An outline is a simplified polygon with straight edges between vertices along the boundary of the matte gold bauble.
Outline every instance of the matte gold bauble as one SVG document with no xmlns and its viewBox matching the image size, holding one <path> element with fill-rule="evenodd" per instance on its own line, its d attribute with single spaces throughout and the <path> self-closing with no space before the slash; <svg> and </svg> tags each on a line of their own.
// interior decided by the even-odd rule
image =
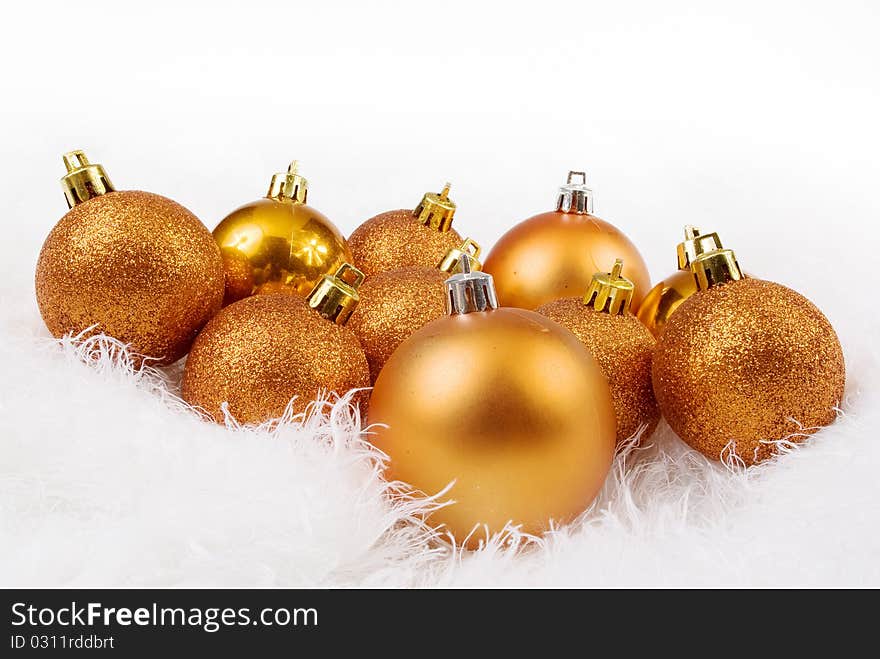
<svg viewBox="0 0 880 659">
<path fill-rule="evenodd" d="M 357 288 L 363 276 L 345 263 L 335 276 L 324 276 L 307 298 L 286 294 L 250 296 L 224 308 L 208 323 L 195 342 L 186 363 L 182 384 L 182 397 L 189 403 L 204 410 L 220 423 L 224 421 L 224 404 L 228 404 L 228 413 L 240 423 L 257 423 L 281 416 L 292 398 L 294 413 L 304 412 L 309 403 L 325 392 L 343 393 L 370 385 L 368 364 L 357 338 L 344 325 L 357 302 Z M 344 280 L 353 272 L 356 276 L 351 284 Z"/>
<path fill-rule="evenodd" d="M 410 267 L 380 273 L 368 278 L 359 290 L 360 301 L 348 325 L 360 340 L 370 365 L 371 377 L 373 382 L 390 356 L 403 340 L 429 322 L 444 315 L 446 311 L 446 291 L 445 282 L 449 275 L 457 270 L 460 255 L 465 252 L 471 260 L 471 267 L 477 271 L 480 267 L 478 259 L 480 247 L 468 238 L 461 246 L 450 251 L 436 268 Z"/>
<path fill-rule="evenodd" d="M 677 246 L 678 271 L 656 284 L 648 293 L 638 310 L 638 318 L 655 337 L 659 337 L 670 317 L 683 301 L 698 290 L 694 276 L 690 269 L 690 262 L 704 252 L 722 248 L 721 241 L 716 233 L 703 234 L 695 227 L 688 225 L 685 229 L 685 240 Z"/>
<path fill-rule="evenodd" d="M 451 226 L 456 207 L 448 195 L 450 187 L 448 183 L 440 193 L 426 193 L 415 210 L 402 209 L 382 213 L 361 224 L 348 239 L 355 263 L 368 277 L 379 273 L 407 267 L 417 267 L 434 268 L 446 253 L 462 244 L 462 238 Z"/>
<path fill-rule="evenodd" d="M 102 165 L 90 163 L 82 151 L 74 151 L 63 156 L 68 173 L 61 182 L 71 210 L 54 226 L 41 249 L 36 270 L 36 295 L 40 312 L 50 332 L 56 337 L 84 332 L 103 332 L 129 345 L 139 363 L 141 355 L 155 359 L 152 363 L 169 364 L 184 356 L 198 332 L 220 307 L 223 295 L 223 273 L 220 253 L 206 227 L 186 208 L 165 197 L 141 191 L 115 191 Z"/>
<path fill-rule="evenodd" d="M 586 294 L 581 298 L 563 298 L 539 307 L 538 312 L 557 322 L 573 332 L 590 351 L 608 379 L 617 421 L 617 439 L 620 444 L 631 437 L 640 429 L 644 429 L 640 439 L 648 438 L 655 429 L 660 416 L 652 385 L 652 356 L 656 341 L 651 334 L 630 311 L 633 284 L 621 276 L 622 262 L 617 260 L 611 273 L 596 273 Z"/>
<path fill-rule="evenodd" d="M 456 542 L 474 548 L 484 536 L 483 527 L 496 534 L 509 522 L 532 534 L 550 529 L 551 520 L 567 523 L 587 508 L 600 489 L 611 465 L 615 443 L 615 421 L 607 379 L 585 347 L 567 329 L 532 311 L 497 307 L 490 275 L 465 272 L 447 279 L 451 313 L 426 325 L 402 343 L 387 362 L 374 385 L 368 417 L 375 445 L 389 456 L 386 478 L 405 482 L 427 495 L 437 494 L 455 482 L 442 499 L 455 502 L 432 513 L 427 523 L 454 536 Z"/>
<path fill-rule="evenodd" d="M 297 162 L 293 160 L 287 172 L 273 175 L 267 196 L 238 208 L 221 221 L 212 233 L 222 252 L 227 280 L 224 304 L 228 304 L 249 295 L 265 293 L 292 293 L 307 295 L 324 274 L 333 273 L 345 263 L 352 261 L 351 253 L 342 234 L 326 216 L 307 205 L 307 180 L 297 173 Z"/>
<path fill-rule="evenodd" d="M 650 277 L 645 262 L 632 242 L 617 228 L 592 214 L 592 191 L 583 184 L 572 184 L 573 178 L 583 172 L 570 172 L 567 185 L 560 188 L 556 211 L 539 214 L 516 225 L 501 237 L 484 261 L 484 270 L 494 276 L 500 303 L 532 310 L 555 299 L 577 295 L 585 283 L 597 271 L 609 271 L 616 258 L 621 258 L 625 264 L 623 275 L 635 284 L 632 306 L 636 311 L 650 286 Z"/>
<path fill-rule="evenodd" d="M 833 421 L 844 390 L 845 368 L 841 345 L 832 327 L 823 314 L 803 296 L 779 284 L 743 277 L 731 250 L 721 249 L 702 254 L 691 266 L 700 290 L 686 300 L 670 318 L 654 352 L 653 379 L 655 393 L 664 417 L 683 440 L 708 457 L 718 459 L 734 452 L 748 465 L 761 461 L 779 451 L 775 439 L 798 444 L 819 428 Z"/>
</svg>

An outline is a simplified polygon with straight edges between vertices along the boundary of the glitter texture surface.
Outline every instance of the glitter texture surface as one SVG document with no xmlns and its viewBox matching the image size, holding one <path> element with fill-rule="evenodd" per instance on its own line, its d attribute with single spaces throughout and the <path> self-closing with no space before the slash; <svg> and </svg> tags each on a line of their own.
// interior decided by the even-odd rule
<svg viewBox="0 0 880 659">
<path fill-rule="evenodd" d="M 641 438 L 646 439 L 656 428 L 660 414 L 653 392 L 651 365 L 655 339 L 633 314 L 615 315 L 597 311 L 584 304 L 581 298 L 570 297 L 553 301 L 539 308 L 538 312 L 566 327 L 584 343 L 596 359 L 609 381 L 617 423 L 617 438 L 619 443 L 629 438 L 642 426 L 647 426 Z"/>
<path fill-rule="evenodd" d="M 439 232 L 421 224 L 414 219 L 412 209 L 401 209 L 380 214 L 366 221 L 351 234 L 348 243 L 354 258 L 354 264 L 368 276 L 405 267 L 415 267 L 436 268 L 448 251 L 461 245 L 463 239 L 454 229 L 444 232 Z"/>
<path fill-rule="evenodd" d="M 184 207 L 162 196 L 140 191 L 120 191 L 99 196 L 77 205 L 62 218 L 49 234 L 40 253 L 36 273 L 36 295 L 41 314 L 50 332 L 57 338 L 69 332 L 77 334 L 92 326 L 132 346 L 134 352 L 156 358 L 165 364 L 174 362 L 186 353 L 198 331 L 217 311 L 222 303 L 224 282 L 220 252 L 206 227 Z"/>
<path fill-rule="evenodd" d="M 349 320 L 348 327 L 359 337 L 370 366 L 371 377 L 374 382 L 385 363 L 401 342 L 430 321 L 443 316 L 446 311 L 446 295 L 444 283 L 448 275 L 436 269 L 411 267 L 377 274 L 367 279 L 359 290 L 360 302 Z"/>
<path fill-rule="evenodd" d="M 256 423 L 281 416 L 290 400 L 295 397 L 294 412 L 301 412 L 322 392 L 345 393 L 354 388 L 368 387 L 370 383 L 367 360 L 355 335 L 347 328 L 330 322 L 308 307 L 304 298 L 287 294 L 269 294 L 249 297 L 224 308 L 205 327 L 196 340 L 186 363 L 182 385 L 182 396 L 190 404 L 201 407 L 219 422 L 224 420 L 221 404 L 228 401 L 230 414 L 241 423 Z"/>
<path fill-rule="evenodd" d="M 772 456 L 777 447 L 773 440 L 803 441 L 810 433 L 832 421 L 844 390 L 845 368 L 841 345 L 831 325 L 822 313 L 803 296 L 779 284 L 748 278 L 704 290 L 688 298 L 670 318 L 655 351 L 653 366 L 654 389 L 665 419 L 684 441 L 710 458 L 718 459 L 731 440 L 735 442 L 736 453 L 749 465 Z"/>
</svg>

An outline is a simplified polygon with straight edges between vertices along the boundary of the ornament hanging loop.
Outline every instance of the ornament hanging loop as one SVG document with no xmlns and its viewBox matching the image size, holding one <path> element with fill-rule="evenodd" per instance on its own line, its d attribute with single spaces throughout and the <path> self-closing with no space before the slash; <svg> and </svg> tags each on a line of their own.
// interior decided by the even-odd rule
<svg viewBox="0 0 880 659">
<path fill-rule="evenodd" d="M 584 304 L 591 307 L 597 311 L 606 312 L 612 315 L 619 315 L 626 314 L 630 309 L 634 288 L 633 282 L 622 276 L 623 261 L 617 258 L 610 273 L 601 272 L 594 274 L 590 285 L 584 297 Z"/>
<path fill-rule="evenodd" d="M 569 171 L 566 184 L 560 187 L 557 199 L 557 211 L 565 213 L 588 214 L 593 214 L 593 192 L 586 184 L 586 173 L 583 171 Z M 579 177 L 581 182 L 574 182 Z"/>
<path fill-rule="evenodd" d="M 280 201 L 289 200 L 295 203 L 306 203 L 308 190 L 308 181 L 298 173 L 298 160 L 293 160 L 290 164 L 286 172 L 278 173 L 274 174 L 270 182 L 269 188 L 266 197 Z"/>
<path fill-rule="evenodd" d="M 459 247 L 450 249 L 437 266 L 438 270 L 451 274 L 461 273 L 461 259 L 464 255 L 467 259 L 471 270 L 481 270 L 482 266 L 478 259 L 481 253 L 481 249 L 480 245 L 470 238 L 466 238 Z"/>
<path fill-rule="evenodd" d="M 103 166 L 99 164 L 92 164 L 81 149 L 65 153 L 62 157 L 67 173 L 61 179 L 61 184 L 69 208 L 93 198 L 115 190 Z"/>
<path fill-rule="evenodd" d="M 349 263 L 345 263 L 332 275 L 325 275 L 316 285 L 307 297 L 308 306 L 315 310 L 324 318 L 339 325 L 345 325 L 359 302 L 358 289 L 365 277 L 364 273 Z"/>
<path fill-rule="evenodd" d="M 460 272 L 449 277 L 445 283 L 447 291 L 447 314 L 452 315 L 464 314 L 497 309 L 498 303 L 492 276 L 486 273 L 472 271 L 468 254 L 462 254 L 459 261 Z"/>
<path fill-rule="evenodd" d="M 413 212 L 418 222 L 435 230 L 442 233 L 450 230 L 457 205 L 448 197 L 451 185 L 448 181 L 440 193 L 426 193 L 419 204 Z"/>
</svg>

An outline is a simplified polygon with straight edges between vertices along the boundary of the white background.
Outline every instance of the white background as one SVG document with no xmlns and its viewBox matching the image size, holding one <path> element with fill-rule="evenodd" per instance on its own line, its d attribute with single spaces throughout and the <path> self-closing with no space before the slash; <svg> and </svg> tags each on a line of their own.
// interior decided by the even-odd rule
<svg viewBox="0 0 880 659">
<path fill-rule="evenodd" d="M 879 584 L 878 486 L 876 341 L 880 328 L 875 312 L 880 176 L 880 8 L 870 1 L 685 3 L 681 2 L 313 2 L 9 2 L 0 17 L 0 65 L 2 69 L 0 196 L 0 346 L 4 370 L 0 409 L 0 582 L 55 585 L 312 585 L 445 583 L 450 584 Z M 42 329 L 32 296 L 34 263 L 42 240 L 66 208 L 59 184 L 62 152 L 80 148 L 105 165 L 118 189 L 145 189 L 177 199 L 213 227 L 228 211 L 265 193 L 271 175 L 296 157 L 310 183 L 310 203 L 336 221 L 346 234 L 378 211 L 415 205 L 423 193 L 452 180 L 458 230 L 488 246 L 514 222 L 551 208 L 568 169 L 587 169 L 599 215 L 621 227 L 643 252 L 655 280 L 671 272 L 684 223 L 719 232 L 747 272 L 792 286 L 816 302 L 836 326 L 848 357 L 848 417 L 822 432 L 807 449 L 762 472 L 755 490 L 711 468 L 691 468 L 686 458 L 640 491 L 645 508 L 630 527 L 619 513 L 576 534 L 569 544 L 527 564 L 477 556 L 438 579 L 422 569 L 422 554 L 396 564 L 373 545 L 389 526 L 380 495 L 366 499 L 361 482 L 307 441 L 290 454 L 280 443 L 246 439 L 170 411 L 131 383 L 80 371 L 58 352 L 19 347 Z"/>
<path fill-rule="evenodd" d="M 7 4 L 0 30 L 0 59 L 3 63 L 2 161 L 4 241 L 24 241 L 34 263 L 40 241 L 66 208 L 57 181 L 62 173 L 61 153 L 78 147 L 106 166 L 116 187 L 155 191 L 184 203 L 212 228 L 228 211 L 263 194 L 271 174 L 296 157 L 310 182 L 310 201 L 348 233 L 367 217 L 386 209 L 413 206 L 423 193 L 450 179 L 458 206 L 457 228 L 488 246 L 513 222 L 553 206 L 556 189 L 569 169 L 586 169 L 595 192 L 597 214 L 621 227 L 640 246 L 655 280 L 669 273 L 684 222 L 719 231 L 748 271 L 799 288 L 836 320 L 862 313 L 851 286 L 821 286 L 822 278 L 852 281 L 855 273 L 868 273 L 877 239 L 880 136 L 880 9 L 868 2 L 547 2 L 193 3 L 51 2 Z"/>
</svg>

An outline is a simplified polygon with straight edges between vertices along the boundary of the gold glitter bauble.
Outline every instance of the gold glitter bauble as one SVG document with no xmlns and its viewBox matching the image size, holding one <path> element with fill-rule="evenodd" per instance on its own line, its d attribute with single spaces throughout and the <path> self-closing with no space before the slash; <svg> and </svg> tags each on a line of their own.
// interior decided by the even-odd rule
<svg viewBox="0 0 880 659">
<path fill-rule="evenodd" d="M 130 345 L 133 352 L 157 358 L 160 364 L 170 364 L 186 354 L 199 329 L 219 310 L 223 296 L 223 269 L 219 250 L 205 226 L 184 207 L 162 196 L 140 191 L 110 191 L 78 201 L 51 231 L 42 248 L 36 270 L 36 294 L 41 314 L 51 333 L 57 337 L 70 333 L 77 334 L 95 325 L 95 332 L 103 332 Z"/>
<path fill-rule="evenodd" d="M 538 312 L 557 322 L 572 332 L 587 346 L 608 379 L 617 421 L 617 438 L 619 443 L 629 438 L 642 426 L 646 427 L 641 437 L 645 440 L 655 429 L 660 416 L 652 385 L 652 355 L 656 340 L 632 313 L 616 314 L 606 313 L 585 305 L 583 298 L 563 298 L 539 307 Z"/>
<path fill-rule="evenodd" d="M 272 181 L 268 196 L 238 208 L 221 221 L 212 233 L 223 254 L 227 280 L 225 299 L 226 305 L 251 294 L 274 293 L 292 293 L 306 295 L 325 274 L 334 272 L 344 263 L 352 261 L 352 255 L 342 234 L 326 216 L 305 204 L 307 183 L 298 173 L 295 160 L 286 173 L 276 174 Z"/>
<path fill-rule="evenodd" d="M 366 221 L 355 230 L 348 239 L 355 263 L 368 277 L 379 273 L 407 267 L 435 268 L 437 264 L 449 250 L 458 247 L 462 242 L 461 236 L 453 229 L 441 232 L 419 223 L 412 210 L 402 209 L 382 213 Z"/>
<path fill-rule="evenodd" d="M 228 402 L 229 413 L 241 423 L 257 423 L 280 416 L 291 399 L 295 397 L 294 412 L 301 412 L 322 392 L 345 393 L 352 389 L 370 386 L 368 363 L 357 339 L 351 331 L 322 317 L 299 295 L 278 294 L 252 296 L 224 308 L 205 327 L 196 339 L 186 363 L 182 385 L 182 397 L 190 404 L 204 409 L 220 423 L 225 419 L 220 404 Z"/>
<path fill-rule="evenodd" d="M 833 421 L 844 391 L 845 369 L 841 345 L 829 321 L 810 301 L 794 291 L 776 283 L 748 278 L 709 287 L 689 297 L 670 318 L 653 354 L 653 385 L 661 411 L 671 427 L 684 441 L 710 458 L 718 459 L 730 442 L 735 442 L 736 454 L 751 465 L 775 454 L 774 440 L 803 441 L 811 432 Z"/>
<path fill-rule="evenodd" d="M 671 316 L 685 300 L 698 290 L 693 273 L 689 270 L 676 272 L 654 286 L 648 293 L 642 302 L 637 314 L 638 318 L 655 337 L 659 337 Z"/>
<path fill-rule="evenodd" d="M 547 530 L 552 522 L 567 523 L 588 507 L 604 482 L 614 454 L 615 420 L 607 380 L 594 359 L 573 334 L 541 315 L 521 309 L 496 308 L 489 275 L 466 272 L 447 279 L 452 314 L 432 321 L 404 341 L 389 359 L 374 385 L 368 417 L 375 445 L 389 456 L 387 479 L 404 481 L 423 493 L 436 494 L 455 481 L 443 498 L 455 502 L 432 513 L 427 523 L 453 535 L 458 543 L 474 548 L 484 535 L 482 528 L 470 535 L 476 525 L 486 525 L 490 533 L 500 532 L 508 521 L 531 534 Z M 471 287 L 466 294 L 450 292 L 459 285 Z"/>
<path fill-rule="evenodd" d="M 446 299 L 444 283 L 448 275 L 435 268 L 411 267 L 377 274 L 367 279 L 359 289 L 360 301 L 347 326 L 358 336 L 368 359 L 372 380 L 376 379 L 383 366 L 402 341 L 429 322 L 444 315 L 446 311 Z"/>
</svg>

